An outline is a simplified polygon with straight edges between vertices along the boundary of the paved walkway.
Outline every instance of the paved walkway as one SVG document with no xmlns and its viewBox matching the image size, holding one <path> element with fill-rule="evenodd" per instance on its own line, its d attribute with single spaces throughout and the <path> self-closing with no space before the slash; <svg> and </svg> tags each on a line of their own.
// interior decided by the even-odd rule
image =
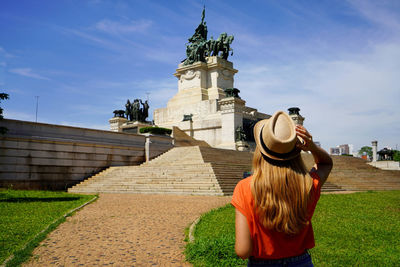
<svg viewBox="0 0 400 267">
<path fill-rule="evenodd" d="M 34 256 L 23 266 L 158 266 L 191 266 L 184 259 L 184 229 L 190 225 L 201 214 L 217 207 L 222 206 L 230 201 L 231 197 L 188 196 L 119 194 L 101 194 L 97 201 L 85 207 L 69 218 L 47 237 L 33 252 Z"/>
</svg>

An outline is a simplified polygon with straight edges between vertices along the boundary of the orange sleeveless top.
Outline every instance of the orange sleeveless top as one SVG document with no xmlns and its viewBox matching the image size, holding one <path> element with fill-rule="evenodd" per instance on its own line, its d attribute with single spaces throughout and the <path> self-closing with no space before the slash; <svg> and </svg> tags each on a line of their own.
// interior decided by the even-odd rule
<svg viewBox="0 0 400 267">
<path fill-rule="evenodd" d="M 310 249 L 315 246 L 314 235 L 311 220 L 317 203 L 320 197 L 321 186 L 320 179 L 316 173 L 312 172 L 310 174 L 313 179 L 313 188 L 314 192 L 311 194 L 313 198 L 308 207 L 308 215 L 310 219 L 310 223 L 303 228 L 297 235 L 290 235 L 272 230 L 267 229 L 260 224 L 256 212 L 254 200 L 251 190 L 251 181 L 252 177 L 245 178 L 238 183 L 235 188 L 232 199 L 231 204 L 243 214 L 247 219 L 252 241 L 252 256 L 256 258 L 267 259 L 277 259 L 295 256 L 302 254 L 306 249 Z"/>
</svg>

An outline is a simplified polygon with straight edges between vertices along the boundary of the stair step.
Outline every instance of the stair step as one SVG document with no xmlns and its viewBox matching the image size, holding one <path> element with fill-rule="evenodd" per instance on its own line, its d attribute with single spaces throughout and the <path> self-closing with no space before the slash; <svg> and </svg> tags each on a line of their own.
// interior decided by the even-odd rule
<svg viewBox="0 0 400 267">
<path fill-rule="evenodd" d="M 154 194 L 225 195 L 231 195 L 236 185 L 242 178 L 244 172 L 251 171 L 252 153 L 195 146 L 193 147 L 176 147 L 157 157 L 149 162 L 136 166 L 111 167 L 93 176 L 68 190 L 69 192 L 104 193 L 131 193 Z M 362 159 L 347 157 L 333 156 L 334 167 L 331 173 L 321 190 L 325 192 L 352 190 L 387 190 L 400 189 L 400 171 L 384 171 L 369 165 Z M 313 164 L 313 159 L 311 154 L 302 153 L 303 160 L 309 169 Z"/>
</svg>

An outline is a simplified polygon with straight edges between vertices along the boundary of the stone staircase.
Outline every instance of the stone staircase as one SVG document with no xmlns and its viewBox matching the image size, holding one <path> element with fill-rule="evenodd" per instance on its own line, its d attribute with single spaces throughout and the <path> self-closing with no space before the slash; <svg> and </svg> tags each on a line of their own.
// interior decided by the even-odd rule
<svg viewBox="0 0 400 267">
<path fill-rule="evenodd" d="M 396 171 L 384 170 L 368 165 L 366 160 L 358 158 L 343 156 L 332 156 L 333 162 L 333 168 L 327 182 L 334 184 L 345 190 L 365 191 L 370 190 L 400 190 L 400 171 Z M 302 155 L 307 167 L 311 167 L 313 160 L 312 155 L 303 153 Z"/>
<path fill-rule="evenodd" d="M 93 176 L 68 190 L 68 192 L 81 193 L 128 193 L 206 195 L 231 195 L 237 182 L 243 178 L 243 173 L 251 170 L 252 153 L 218 149 L 205 146 L 186 146 L 182 147 L 176 147 L 161 155 L 147 163 L 137 166 L 111 167 Z M 354 190 L 387 190 L 400 189 L 400 171 L 387 171 L 378 169 L 366 164 L 365 160 L 349 157 L 333 156 L 334 167 L 328 180 L 321 190 L 327 192 L 333 191 Z M 301 153 L 306 165 L 309 169 L 313 163 L 311 154 Z"/>
<path fill-rule="evenodd" d="M 225 195 L 218 182 L 214 173 L 211 163 L 204 162 L 199 147 L 194 147 L 176 147 L 150 161 L 139 166 L 117 167 L 111 167 L 100 173 L 92 177 L 69 189 L 68 192 L 79 193 L 132 193 L 155 194 L 214 195 Z"/>
</svg>

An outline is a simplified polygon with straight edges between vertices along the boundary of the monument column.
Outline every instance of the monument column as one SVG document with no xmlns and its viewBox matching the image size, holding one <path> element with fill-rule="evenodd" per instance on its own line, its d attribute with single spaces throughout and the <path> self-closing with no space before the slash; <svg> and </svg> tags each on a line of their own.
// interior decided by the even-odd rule
<svg viewBox="0 0 400 267">
<path fill-rule="evenodd" d="M 376 162 L 377 160 L 377 141 L 372 141 L 372 155 L 373 157 L 372 162 Z"/>
<path fill-rule="evenodd" d="M 240 126 L 243 127 L 243 109 L 245 106 L 245 101 L 239 98 L 233 97 L 227 97 L 219 101 L 219 104 L 221 112 L 221 141 L 218 146 L 219 148 L 230 149 L 236 150 L 236 145 L 235 134 L 236 128 Z"/>
</svg>

